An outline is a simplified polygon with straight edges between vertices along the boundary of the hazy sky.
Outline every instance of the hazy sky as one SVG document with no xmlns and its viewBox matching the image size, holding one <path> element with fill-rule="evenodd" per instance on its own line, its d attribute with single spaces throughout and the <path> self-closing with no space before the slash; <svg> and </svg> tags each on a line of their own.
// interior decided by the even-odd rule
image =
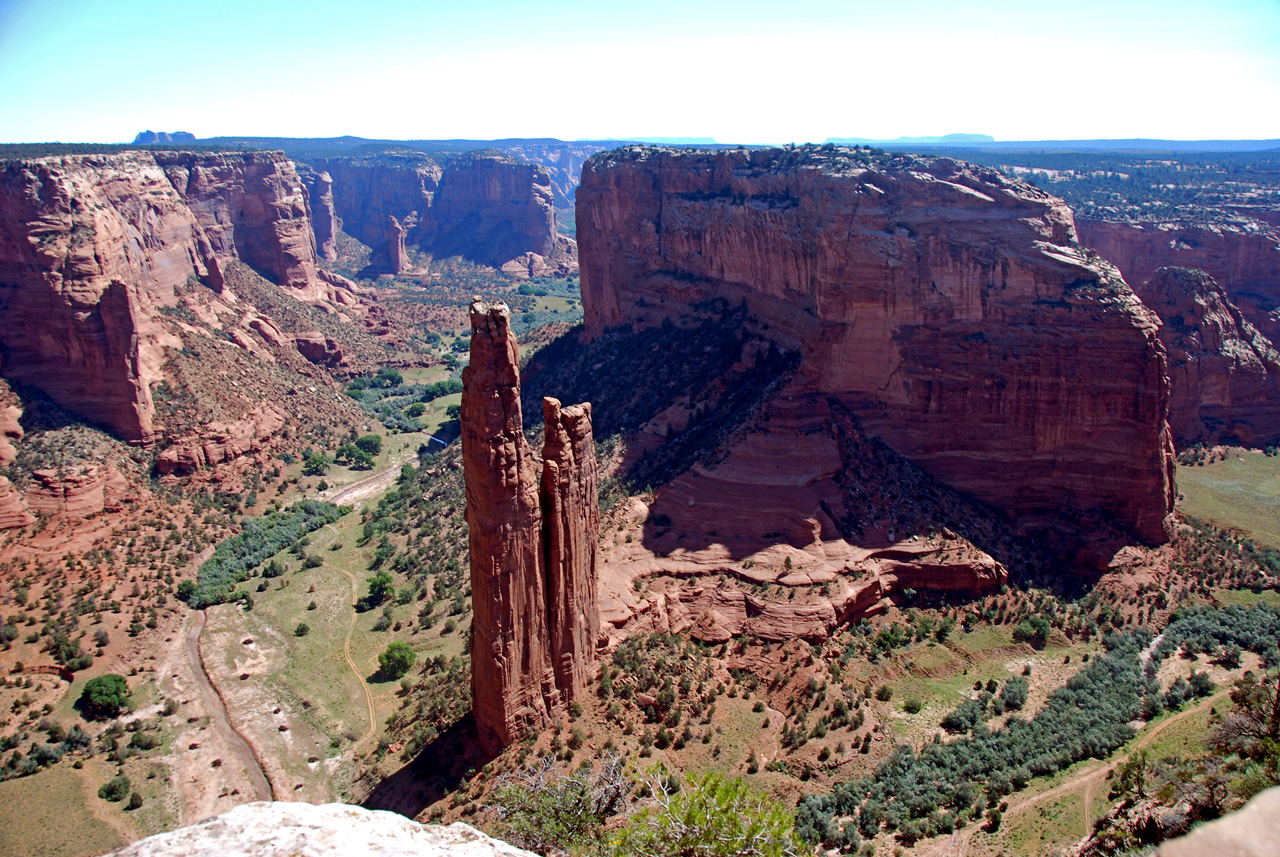
<svg viewBox="0 0 1280 857">
<path fill-rule="evenodd" d="M 1005 139 L 1152 137 L 1179 139 L 1280 137 L 1280 0 L 877 0 L 778 0 L 609 2 L 481 0 L 447 2 L 100 0 L 0 0 L 0 142 L 131 140 L 139 129 L 184 130 L 198 134 L 420 138 L 711 136 L 722 142 L 768 143 L 820 141 L 829 136 L 891 137 L 973 131 Z"/>
</svg>

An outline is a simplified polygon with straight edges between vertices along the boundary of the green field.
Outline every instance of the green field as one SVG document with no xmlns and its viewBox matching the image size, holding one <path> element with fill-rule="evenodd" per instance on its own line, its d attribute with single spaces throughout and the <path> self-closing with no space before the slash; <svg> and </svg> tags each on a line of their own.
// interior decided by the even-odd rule
<svg viewBox="0 0 1280 857">
<path fill-rule="evenodd" d="M 1181 498 L 1178 507 L 1183 512 L 1228 528 L 1241 530 L 1251 535 L 1258 542 L 1280 549 L 1280 459 L 1249 450 L 1233 450 L 1225 460 L 1202 466 L 1178 466 L 1177 485 Z"/>
<path fill-rule="evenodd" d="M 89 801 L 100 801 L 95 795 L 91 797 L 82 775 L 68 764 L 61 764 L 31 776 L 0 782 L 0 853 L 8 857 L 58 857 L 105 852 L 122 847 L 127 842 L 117 830 L 95 817 Z M 109 812 L 119 812 L 113 804 Z"/>
</svg>

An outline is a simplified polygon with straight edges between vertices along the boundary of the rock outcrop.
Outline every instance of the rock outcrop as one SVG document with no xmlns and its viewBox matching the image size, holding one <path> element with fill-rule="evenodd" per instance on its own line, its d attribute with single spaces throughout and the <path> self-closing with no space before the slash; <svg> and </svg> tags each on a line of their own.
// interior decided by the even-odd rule
<svg viewBox="0 0 1280 857">
<path fill-rule="evenodd" d="M 1174 494 L 1165 355 L 1157 335 L 1158 323 L 1109 264 L 1078 249 L 1071 212 L 1060 200 L 997 172 L 953 161 L 819 147 L 709 153 L 633 147 L 595 156 L 584 168 L 577 209 L 586 330 L 591 337 L 620 324 L 658 324 L 710 299 L 746 304 L 768 337 L 802 353 L 802 364 L 787 393 L 828 398 L 854 413 L 868 431 L 939 479 L 1006 512 L 1026 530 L 1070 530 L 1091 513 L 1104 513 L 1150 544 L 1164 542 Z M 753 494 L 768 497 L 767 480 Z"/>
<path fill-rule="evenodd" d="M 22 496 L 13 486 L 6 477 L 0 476 L 0 530 L 22 527 L 35 522 L 36 518 L 28 510 Z"/>
<path fill-rule="evenodd" d="M 291 163 L 278 153 L 128 152 L 6 161 L 0 167 L 0 295 L 2 371 L 6 377 L 38 387 L 60 405 L 133 443 L 150 444 L 155 440 L 151 386 L 158 382 L 166 348 L 182 344 L 158 322 L 157 313 L 178 303 L 175 291 L 194 276 L 221 290 L 226 262 L 239 257 L 306 300 L 325 297 L 336 288 L 318 279 L 305 194 Z"/>
<path fill-rule="evenodd" d="M 423 825 L 397 814 L 338 803 L 315 805 L 297 802 L 250 802 L 197 824 L 145 838 L 113 853 L 112 857 L 347 857 L 362 854 L 376 854 L 382 857 L 536 857 L 530 853 L 494 839 L 461 822 L 447 826 Z"/>
<path fill-rule="evenodd" d="M 593 656 L 599 628 L 597 601 L 597 536 L 599 528 L 598 488 L 590 403 L 566 407 L 552 397 L 544 399 L 545 437 L 541 488 L 551 659 L 557 686 L 569 700 L 587 694 L 592 678 Z"/>
<path fill-rule="evenodd" d="M 204 427 L 198 435 L 181 438 L 159 453 L 156 459 L 156 468 L 163 475 L 175 474 L 184 475 L 229 461 L 262 449 L 265 442 L 276 435 L 285 424 L 285 413 L 274 405 L 264 404 L 249 412 L 243 419 L 229 423 L 213 422 Z"/>
<path fill-rule="evenodd" d="M 1248 321 L 1211 276 L 1197 269 L 1161 268 L 1134 290 L 1161 319 L 1160 337 L 1167 351 L 1171 389 L 1170 424 L 1176 439 L 1183 444 L 1232 442 L 1260 446 L 1280 441 L 1280 352 Z"/>
<path fill-rule="evenodd" d="M 372 263 L 398 274 L 406 268 L 401 240 L 439 257 L 457 255 L 513 273 L 563 274 L 576 272 L 576 244 L 557 232 L 551 179 L 547 169 L 494 151 L 466 153 L 442 165 L 422 153 L 388 152 L 366 157 L 317 159 L 311 165 L 332 175 L 334 205 L 344 230 L 374 249 Z"/>
<path fill-rule="evenodd" d="M 469 533 L 473 616 L 471 636 L 473 711 L 482 747 L 494 753 L 525 733 L 545 727 L 585 686 L 595 655 L 595 540 L 599 517 L 589 404 L 561 409 L 558 402 L 548 399 L 548 456 L 540 490 L 533 454 L 523 435 L 517 346 L 506 304 L 485 305 L 477 299 L 470 311 L 472 334 L 469 366 L 464 370 L 461 422 Z"/>
<path fill-rule="evenodd" d="M 86 465 L 76 468 L 49 468 L 32 471 L 32 483 L 25 492 L 26 507 L 33 513 L 79 519 L 118 509 L 130 492 L 129 484 L 121 473 L 109 465 Z"/>
<path fill-rule="evenodd" d="M 331 367 L 336 367 L 342 364 L 345 359 L 345 355 L 339 342 L 317 331 L 305 331 L 294 335 L 293 339 L 295 347 L 301 355 L 309 361 L 316 364 Z"/>
<path fill-rule="evenodd" d="M 307 190 L 316 253 L 321 259 L 332 260 L 337 259 L 336 236 L 340 227 L 334 205 L 332 189 L 333 181 L 328 173 L 299 167 L 299 174 Z"/>
<path fill-rule="evenodd" d="M 1213 277 L 1245 315 L 1273 343 L 1280 338 L 1280 231 L 1271 225 L 1254 222 L 1203 224 L 1198 223 L 1113 221 L 1081 219 L 1077 221 L 1080 241 L 1117 266 L 1129 284 L 1143 283 L 1162 267 L 1198 268 Z"/>
<path fill-rule="evenodd" d="M 14 462 L 17 452 L 12 442 L 21 439 L 24 435 L 24 431 L 19 421 L 22 414 L 22 409 L 16 406 L 10 406 L 0 407 L 0 466 L 6 466 Z"/>
<path fill-rule="evenodd" d="M 395 216 L 389 216 L 388 232 L 389 236 L 388 244 L 389 262 L 390 270 L 396 274 L 402 273 L 410 267 L 407 255 L 406 244 L 406 231 Z"/>
</svg>

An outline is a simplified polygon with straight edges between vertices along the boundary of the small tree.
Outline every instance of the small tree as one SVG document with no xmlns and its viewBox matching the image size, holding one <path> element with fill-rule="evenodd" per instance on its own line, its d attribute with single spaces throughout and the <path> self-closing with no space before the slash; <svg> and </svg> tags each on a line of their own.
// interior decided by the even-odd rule
<svg viewBox="0 0 1280 857">
<path fill-rule="evenodd" d="M 310 627 L 305 622 L 301 622 L 295 627 L 294 633 L 296 637 L 303 637 L 310 633 Z"/>
<path fill-rule="evenodd" d="M 129 708 L 131 699 L 127 681 L 122 675 L 107 674 L 88 680 L 82 692 L 78 704 L 85 716 L 91 719 L 105 719 L 114 717 Z"/>
<path fill-rule="evenodd" d="M 380 454 L 382 445 L 382 438 L 377 435 L 370 434 L 359 438 L 355 441 L 355 445 L 362 451 L 373 456 Z"/>
<path fill-rule="evenodd" d="M 302 468 L 303 475 L 312 476 L 322 476 L 327 473 L 332 463 L 325 453 L 315 453 L 308 457 Z"/>
<path fill-rule="evenodd" d="M 410 645 L 402 641 L 397 640 L 389 643 L 385 651 L 379 655 L 380 672 L 387 678 L 391 680 L 397 679 L 405 675 L 415 662 L 416 654 Z"/>
<path fill-rule="evenodd" d="M 123 774 L 118 774 L 98 789 L 98 796 L 103 799 L 114 802 L 124 801 L 131 791 L 131 782 L 128 777 Z"/>
</svg>

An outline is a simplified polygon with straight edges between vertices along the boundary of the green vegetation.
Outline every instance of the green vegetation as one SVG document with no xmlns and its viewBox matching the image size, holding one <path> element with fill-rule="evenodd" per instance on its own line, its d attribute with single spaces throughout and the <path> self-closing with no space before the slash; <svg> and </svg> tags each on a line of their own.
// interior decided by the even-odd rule
<svg viewBox="0 0 1280 857">
<path fill-rule="evenodd" d="M 782 857 L 801 853 L 803 848 L 795 836 L 794 821 L 789 811 L 766 796 L 755 792 L 740 779 L 727 779 L 714 772 L 690 778 L 676 791 L 664 776 L 650 776 L 650 787 L 654 794 L 654 804 L 632 815 L 617 832 L 614 853 L 620 855 L 689 855 L 693 857 L 734 857 L 747 854 L 765 857 Z"/>
<path fill-rule="evenodd" d="M 308 500 L 296 504 L 288 509 L 257 518 L 245 518 L 239 534 L 219 544 L 210 559 L 200 567 L 196 587 L 184 591 L 192 608 L 202 608 L 236 598 L 234 584 L 248 578 L 250 570 L 299 540 L 303 536 L 337 520 L 350 510 L 327 503 Z"/>
<path fill-rule="evenodd" d="M 496 835 L 516 846 L 542 854 L 602 850 L 605 846 L 605 823 L 622 809 L 632 786 L 620 757 L 608 756 L 598 770 L 585 765 L 568 774 L 552 768 L 553 757 L 547 756 L 532 769 L 504 777 L 487 800 L 498 815 Z"/>
<path fill-rule="evenodd" d="M 348 384 L 346 393 L 390 430 L 405 432 L 422 430 L 423 426 L 418 419 L 427 412 L 427 404 L 444 397 L 461 393 L 461 380 L 454 378 L 423 384 L 408 383 L 401 372 L 393 369 L 382 369 L 376 375 L 357 377 Z M 356 447 L 371 455 L 378 455 L 382 439 L 375 435 L 368 435 L 353 441 Z"/>
<path fill-rule="evenodd" d="M 89 680 L 85 685 L 80 696 L 78 704 L 85 716 L 94 719 L 110 719 L 129 709 L 131 702 L 131 696 L 126 678 L 115 674 L 106 674 Z"/>
<path fill-rule="evenodd" d="M 389 680 L 399 679 L 406 674 L 416 661 L 416 654 L 410 645 L 402 641 L 397 640 L 389 643 L 384 651 L 379 655 L 378 659 L 382 676 Z"/>
<path fill-rule="evenodd" d="M 1184 496 L 1178 505 L 1183 512 L 1228 528 L 1241 530 L 1257 541 L 1274 548 L 1280 548 L 1280 458 L 1245 450 L 1232 451 L 1222 460 L 1198 466 L 1179 466 L 1177 476 L 1178 490 Z"/>
<path fill-rule="evenodd" d="M 35 857 L 74 857 L 88 853 L 106 853 L 123 846 L 126 840 L 113 827 L 95 816 L 83 780 L 83 773 L 67 765 L 58 765 L 35 775 L 0 783 L 0 854 Z"/>
<path fill-rule="evenodd" d="M 130 779 L 122 773 L 115 776 L 101 787 L 98 792 L 98 797 L 113 802 L 120 802 L 125 800 L 129 795 L 132 789 L 132 785 Z"/>
<path fill-rule="evenodd" d="M 1129 723 L 1143 713 L 1148 719 L 1170 705 L 1178 705 L 1209 688 L 1202 679 L 1176 694 L 1162 693 L 1154 677 L 1160 661 L 1181 646 L 1186 652 L 1224 653 L 1237 646 L 1259 652 L 1267 663 L 1279 657 L 1280 613 L 1266 605 L 1220 610 L 1197 608 L 1177 613 L 1145 665 L 1139 656 L 1151 637 L 1143 630 L 1107 636 L 1106 652 L 1048 697 L 1042 710 L 1029 722 L 1013 716 L 1002 730 L 988 730 L 980 716 L 990 699 L 986 690 L 980 696 L 982 712 L 967 712 L 955 723 L 971 729 L 973 733 L 944 744 L 935 740 L 918 753 L 902 746 L 869 777 L 837 785 L 830 795 L 805 797 L 798 807 L 798 829 L 807 840 L 838 845 L 850 838 L 850 826 L 863 836 L 875 836 L 883 826 L 907 841 L 946 833 L 974 819 L 1012 790 L 1024 788 L 1032 778 L 1058 772 L 1085 758 L 1104 758 L 1134 736 Z M 851 818 L 843 827 L 835 821 L 840 815 Z M 1017 699 L 1017 688 L 1005 696 Z"/>
</svg>

